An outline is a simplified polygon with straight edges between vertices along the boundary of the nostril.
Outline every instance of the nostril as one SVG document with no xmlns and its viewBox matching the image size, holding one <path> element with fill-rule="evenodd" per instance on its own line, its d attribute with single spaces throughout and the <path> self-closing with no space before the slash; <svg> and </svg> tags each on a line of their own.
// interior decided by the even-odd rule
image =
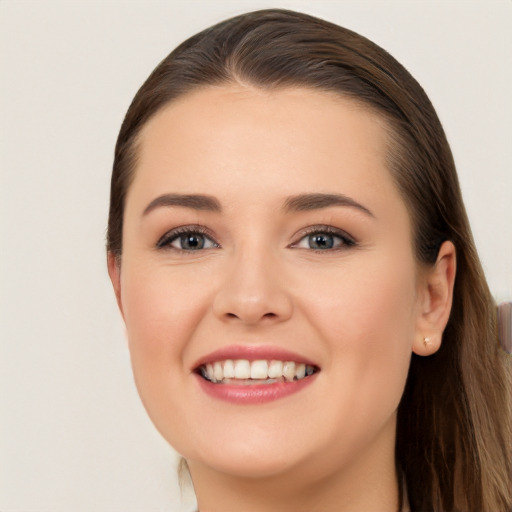
<svg viewBox="0 0 512 512">
<path fill-rule="evenodd" d="M 260 320 L 265 319 L 274 319 L 278 317 L 277 313 L 269 312 L 258 317 Z M 227 312 L 225 315 L 226 318 L 233 319 L 242 319 L 244 318 L 243 314 L 242 316 L 231 312 Z"/>
</svg>

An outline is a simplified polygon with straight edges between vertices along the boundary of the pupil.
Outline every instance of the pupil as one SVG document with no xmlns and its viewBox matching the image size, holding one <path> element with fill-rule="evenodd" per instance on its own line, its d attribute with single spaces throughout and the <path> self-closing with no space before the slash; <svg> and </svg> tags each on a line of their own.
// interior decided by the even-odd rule
<svg viewBox="0 0 512 512">
<path fill-rule="evenodd" d="M 310 247 L 317 249 L 331 249 L 334 245 L 333 235 L 320 234 L 310 235 Z"/>
<path fill-rule="evenodd" d="M 185 235 L 181 237 L 181 241 L 182 247 L 186 249 L 190 249 L 194 250 L 203 248 L 204 244 L 204 239 L 202 236 L 198 235 Z"/>
</svg>

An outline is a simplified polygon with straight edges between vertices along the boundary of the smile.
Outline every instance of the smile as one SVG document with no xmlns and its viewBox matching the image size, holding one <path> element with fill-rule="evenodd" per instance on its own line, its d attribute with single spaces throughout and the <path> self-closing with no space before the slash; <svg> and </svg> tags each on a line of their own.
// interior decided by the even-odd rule
<svg viewBox="0 0 512 512">
<path fill-rule="evenodd" d="M 268 385 L 276 383 L 299 381 L 314 374 L 318 369 L 312 365 L 292 361 L 270 360 L 256 360 L 250 361 L 246 359 L 240 359 L 236 360 L 228 359 L 221 361 L 217 361 L 202 365 L 197 369 L 197 373 L 206 380 L 212 383 L 227 385 Z"/>
<path fill-rule="evenodd" d="M 319 365 L 303 355 L 272 345 L 259 346 L 251 345 L 232 345 L 218 349 L 196 361 L 191 368 L 192 372 L 196 379 L 200 389 L 212 398 L 238 405 L 263 404 L 293 395 L 310 386 L 316 379 L 321 370 Z"/>
</svg>

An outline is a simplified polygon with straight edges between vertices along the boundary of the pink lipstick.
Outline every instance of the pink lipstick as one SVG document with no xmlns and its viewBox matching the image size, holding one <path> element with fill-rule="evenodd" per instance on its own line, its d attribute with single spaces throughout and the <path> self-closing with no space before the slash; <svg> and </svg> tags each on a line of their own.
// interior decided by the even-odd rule
<svg viewBox="0 0 512 512">
<path fill-rule="evenodd" d="M 247 404 L 254 404 L 267 402 L 286 397 L 303 389 L 314 381 L 316 375 L 320 370 L 319 366 L 310 360 L 296 353 L 273 346 L 230 346 L 215 351 L 197 361 L 193 368 L 194 373 L 202 390 L 213 397 L 234 403 Z"/>
</svg>

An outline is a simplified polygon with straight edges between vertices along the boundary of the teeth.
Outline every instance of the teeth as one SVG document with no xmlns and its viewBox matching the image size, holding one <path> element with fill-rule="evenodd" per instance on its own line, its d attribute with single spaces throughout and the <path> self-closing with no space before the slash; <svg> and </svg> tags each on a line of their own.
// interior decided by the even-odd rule
<svg viewBox="0 0 512 512">
<path fill-rule="evenodd" d="M 251 370 L 251 365 L 249 361 L 247 360 L 239 360 L 235 361 L 235 378 L 240 379 L 246 379 L 250 378 Z"/>
<path fill-rule="evenodd" d="M 224 378 L 234 378 L 235 376 L 235 371 L 234 362 L 231 360 L 226 360 L 224 364 Z"/>
<path fill-rule="evenodd" d="M 298 380 L 304 378 L 306 374 L 306 365 L 302 363 L 301 364 L 297 364 L 295 368 L 295 378 Z"/>
<path fill-rule="evenodd" d="M 271 378 L 277 378 L 282 376 L 283 365 L 283 361 L 272 360 L 270 363 L 268 370 L 268 377 Z"/>
<path fill-rule="evenodd" d="M 206 375 L 209 380 L 214 381 L 214 374 L 213 365 L 211 364 L 207 364 L 206 367 Z"/>
<path fill-rule="evenodd" d="M 283 365 L 283 375 L 286 381 L 292 381 L 295 375 L 295 363 L 293 362 L 285 362 Z"/>
<path fill-rule="evenodd" d="M 290 382 L 294 380 L 299 380 L 311 375 L 316 371 L 313 366 L 302 363 L 296 363 L 292 361 L 266 360 L 257 360 L 251 362 L 247 360 L 226 360 L 206 364 L 200 368 L 200 372 L 203 377 L 215 383 L 219 382 L 235 380 L 240 380 L 242 384 L 260 383 L 272 383 L 277 381 L 286 382 Z"/>
<path fill-rule="evenodd" d="M 268 375 L 268 365 L 267 361 L 259 360 L 260 361 L 255 361 L 251 363 L 250 368 L 250 375 L 251 379 L 267 379 Z"/>
<path fill-rule="evenodd" d="M 223 380 L 224 376 L 223 371 L 223 366 L 221 362 L 215 362 L 213 366 L 213 373 L 215 381 L 219 381 Z"/>
</svg>

